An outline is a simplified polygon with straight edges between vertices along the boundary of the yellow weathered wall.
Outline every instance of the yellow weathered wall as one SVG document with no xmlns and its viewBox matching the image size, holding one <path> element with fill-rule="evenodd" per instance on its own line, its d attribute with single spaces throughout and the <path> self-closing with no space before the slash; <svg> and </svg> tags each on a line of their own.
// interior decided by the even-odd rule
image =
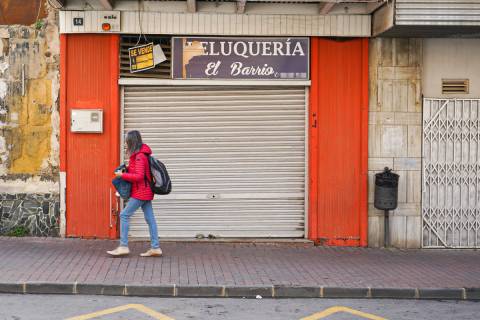
<svg viewBox="0 0 480 320">
<path fill-rule="evenodd" d="M 59 103 L 58 99 L 59 91 L 59 48 L 58 15 L 53 9 L 49 9 L 47 17 L 31 26 L 8 25 L 0 27 L 0 178 L 7 180 L 40 176 L 44 180 L 58 181 L 58 139 L 59 126 L 58 115 Z M 22 90 L 22 77 L 24 81 L 24 86 Z"/>
<path fill-rule="evenodd" d="M 39 173 L 44 159 L 48 158 L 50 151 L 50 138 L 52 130 L 51 125 L 51 108 L 52 104 L 51 93 L 51 80 L 47 79 L 36 79 L 29 82 L 26 96 L 19 100 L 18 104 L 11 105 L 11 110 L 19 113 L 19 126 L 15 128 L 11 131 L 11 139 L 13 148 L 11 152 L 11 158 L 10 173 L 33 174 Z"/>
</svg>

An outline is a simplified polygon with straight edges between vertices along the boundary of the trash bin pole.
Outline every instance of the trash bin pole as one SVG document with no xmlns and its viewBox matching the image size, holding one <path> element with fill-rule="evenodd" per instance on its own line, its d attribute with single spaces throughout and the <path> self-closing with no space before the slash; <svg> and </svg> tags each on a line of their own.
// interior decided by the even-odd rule
<svg viewBox="0 0 480 320">
<path fill-rule="evenodd" d="M 389 234 L 389 211 L 387 210 L 385 210 L 384 221 L 384 247 L 386 248 L 390 247 Z"/>
</svg>

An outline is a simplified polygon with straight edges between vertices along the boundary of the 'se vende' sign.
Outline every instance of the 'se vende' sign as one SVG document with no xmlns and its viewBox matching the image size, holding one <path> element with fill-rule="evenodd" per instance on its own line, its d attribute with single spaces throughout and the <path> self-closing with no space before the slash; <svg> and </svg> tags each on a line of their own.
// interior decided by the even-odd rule
<svg viewBox="0 0 480 320">
<path fill-rule="evenodd" d="M 225 38 L 173 37 L 173 78 L 178 79 L 267 79 L 290 80 L 309 80 L 309 38 Z"/>
<path fill-rule="evenodd" d="M 129 49 L 130 68 L 130 72 L 137 72 L 150 69 L 155 67 L 153 50 L 154 46 L 152 42 L 148 44 L 142 45 L 130 48 Z"/>
</svg>

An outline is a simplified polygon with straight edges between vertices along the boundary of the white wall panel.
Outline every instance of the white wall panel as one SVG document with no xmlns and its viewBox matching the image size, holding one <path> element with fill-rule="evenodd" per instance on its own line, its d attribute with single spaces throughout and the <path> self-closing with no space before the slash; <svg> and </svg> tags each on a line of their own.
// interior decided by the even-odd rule
<svg viewBox="0 0 480 320">
<path fill-rule="evenodd" d="M 140 33 L 141 28 L 144 33 L 157 34 L 215 35 L 272 36 L 280 35 L 301 36 L 336 36 L 343 37 L 360 36 L 369 37 L 371 33 L 370 27 L 371 15 L 275 15 L 259 14 L 255 15 L 241 14 L 209 13 L 195 13 L 142 12 L 140 16 L 137 11 L 121 11 L 121 33 L 132 34 Z M 60 33 L 102 33 L 97 11 L 60 11 Z M 81 15 L 85 17 L 85 22 L 83 26 L 73 26 L 72 17 Z M 143 24 L 140 29 L 140 19 Z"/>
</svg>

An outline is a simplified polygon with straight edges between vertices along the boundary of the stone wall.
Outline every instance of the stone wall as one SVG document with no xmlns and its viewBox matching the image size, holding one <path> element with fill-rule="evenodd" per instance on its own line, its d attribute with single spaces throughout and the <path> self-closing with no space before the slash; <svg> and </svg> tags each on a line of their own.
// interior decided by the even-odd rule
<svg viewBox="0 0 480 320">
<path fill-rule="evenodd" d="M 58 235 L 58 214 L 55 209 L 59 204 L 59 73 L 59 43 L 58 12 L 45 5 L 46 11 L 37 16 L 43 17 L 29 26 L 21 25 L 0 25 L 0 204 L 1 208 L 0 225 L 0 233 L 7 233 L 9 229 L 24 224 L 33 235 Z M 27 0 L 33 3 L 38 7 L 38 0 Z M 14 13 L 6 11 L 6 15 L 13 16 Z"/>
<path fill-rule="evenodd" d="M 58 194 L 27 194 L 23 193 L 9 194 L 0 194 L 0 234 L 7 234 L 13 231 L 18 227 L 24 227 L 27 231 L 29 235 L 38 236 L 59 236 L 59 198 Z"/>
<path fill-rule="evenodd" d="M 370 45 L 369 128 L 369 246 L 376 247 L 383 246 L 384 228 L 384 212 L 373 208 L 374 180 L 374 173 L 382 171 L 384 167 L 392 168 L 400 175 L 399 188 L 399 204 L 397 210 L 390 213 L 390 241 L 393 246 L 401 248 L 418 248 L 421 244 L 421 169 L 422 119 L 421 76 L 422 52 L 422 39 L 404 39 L 376 38 L 370 40 Z"/>
</svg>

